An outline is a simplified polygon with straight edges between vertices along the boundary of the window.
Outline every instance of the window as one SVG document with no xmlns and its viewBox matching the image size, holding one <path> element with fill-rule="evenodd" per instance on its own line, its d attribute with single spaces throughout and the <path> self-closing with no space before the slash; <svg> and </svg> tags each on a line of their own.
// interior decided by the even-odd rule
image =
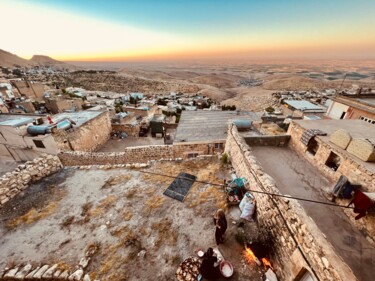
<svg viewBox="0 0 375 281">
<path fill-rule="evenodd" d="M 326 161 L 325 165 L 330 168 L 334 171 L 337 171 L 338 167 L 339 168 L 341 160 L 339 156 L 333 152 L 332 151 Z"/>
<path fill-rule="evenodd" d="M 214 145 L 215 149 L 221 149 L 221 143 L 215 143 Z"/>
<path fill-rule="evenodd" d="M 314 156 L 317 152 L 319 148 L 319 145 L 315 138 L 311 138 L 309 142 L 308 143 L 307 147 L 307 151 Z"/>
<path fill-rule="evenodd" d="M 45 147 L 42 141 L 40 140 L 33 140 L 34 143 L 37 148 L 45 148 Z"/>
<path fill-rule="evenodd" d="M 198 156 L 198 153 L 189 153 L 188 156 L 189 160 L 191 158 L 194 158 Z"/>
</svg>

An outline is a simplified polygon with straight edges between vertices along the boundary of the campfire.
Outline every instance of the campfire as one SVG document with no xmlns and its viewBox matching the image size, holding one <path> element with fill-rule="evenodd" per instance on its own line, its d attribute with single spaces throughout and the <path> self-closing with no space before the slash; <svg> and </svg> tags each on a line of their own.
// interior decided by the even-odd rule
<svg viewBox="0 0 375 281">
<path fill-rule="evenodd" d="M 258 264 L 256 265 L 261 266 L 263 265 L 265 269 L 269 268 L 273 269 L 273 268 L 268 257 L 268 249 L 262 244 L 258 242 L 251 242 L 253 243 L 249 243 L 245 244 L 245 249 L 243 252 L 244 259 L 245 259 L 247 263 L 252 264 Z"/>
</svg>

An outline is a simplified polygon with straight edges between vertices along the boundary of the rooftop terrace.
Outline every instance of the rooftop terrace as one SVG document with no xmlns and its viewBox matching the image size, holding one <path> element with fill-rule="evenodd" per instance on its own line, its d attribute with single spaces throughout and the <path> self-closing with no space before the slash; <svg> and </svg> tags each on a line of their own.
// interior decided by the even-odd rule
<svg viewBox="0 0 375 281">
<path fill-rule="evenodd" d="M 240 112 L 240 114 L 234 111 L 207 111 L 200 110 L 196 111 L 182 111 L 181 118 L 176 132 L 175 143 L 182 142 L 190 142 L 213 141 L 224 141 L 227 136 L 228 124 L 237 119 L 244 119 L 252 121 L 260 121 L 260 117 L 256 113 L 250 112 Z"/>
</svg>

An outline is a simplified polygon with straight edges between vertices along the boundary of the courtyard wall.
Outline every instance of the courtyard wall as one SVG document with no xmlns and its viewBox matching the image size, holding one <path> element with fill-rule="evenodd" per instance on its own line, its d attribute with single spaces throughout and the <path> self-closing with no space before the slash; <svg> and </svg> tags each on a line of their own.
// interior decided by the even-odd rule
<svg viewBox="0 0 375 281">
<path fill-rule="evenodd" d="M 342 175 L 346 176 L 351 183 L 362 185 L 361 190 L 368 192 L 375 192 L 375 174 L 368 170 L 361 162 L 357 160 L 348 152 L 340 148 L 334 144 L 323 140 L 318 136 L 314 137 L 319 147 L 315 155 L 313 155 L 307 151 L 307 147 L 300 141 L 302 135 L 306 130 L 297 123 L 292 122 L 289 127 L 288 132 L 291 136 L 289 144 L 291 148 L 317 168 L 333 182 L 336 182 L 340 177 Z M 359 220 L 354 220 L 355 216 L 351 209 L 344 209 L 344 213 L 348 216 L 353 224 L 365 234 L 368 240 L 374 244 L 375 242 L 375 215 L 371 214 L 367 215 Z M 333 152 L 340 157 L 340 167 L 335 171 L 326 166 L 326 162 L 331 152 Z M 336 202 L 344 205 L 349 203 L 350 200 L 336 199 Z M 326 194 L 330 194 L 331 190 L 325 190 Z"/>
<path fill-rule="evenodd" d="M 304 210 L 296 200 L 263 194 L 254 192 L 257 202 L 258 224 L 264 235 L 270 235 L 275 243 L 273 261 L 276 264 L 275 269 L 281 280 L 297 280 L 301 273 L 305 271 L 310 271 L 315 280 L 333 280 L 337 281 L 352 280 L 357 280 L 351 270 L 335 252 L 332 246 L 325 238 L 315 223 L 309 218 Z M 256 191 L 276 194 L 280 194 L 274 180 L 264 172 L 253 155 L 250 148 L 246 142 L 239 134 L 235 126 L 230 126 L 225 150 L 230 157 L 231 162 L 236 171 L 237 175 L 249 179 L 251 189 Z"/>
</svg>

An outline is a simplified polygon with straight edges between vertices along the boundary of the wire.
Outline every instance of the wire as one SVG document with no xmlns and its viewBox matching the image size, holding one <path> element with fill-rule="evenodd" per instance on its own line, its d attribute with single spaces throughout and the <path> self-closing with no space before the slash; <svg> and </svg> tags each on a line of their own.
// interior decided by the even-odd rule
<svg viewBox="0 0 375 281">
<path fill-rule="evenodd" d="M 326 205 L 343 208 L 354 209 L 354 207 L 347 206 L 345 205 L 341 205 L 327 202 L 309 199 L 294 196 L 272 193 L 264 191 L 260 191 L 251 189 L 246 189 L 249 191 L 255 193 L 265 194 L 267 195 L 286 198 L 290 199 L 294 199 L 307 202 Z M 146 171 L 138 170 L 138 172 L 166 177 L 170 178 L 177 179 L 177 178 L 186 180 L 199 183 L 212 185 L 215 186 L 219 186 L 224 187 L 227 185 L 222 184 L 203 181 L 197 180 L 194 181 L 193 179 L 185 177 L 168 175 L 155 172 Z"/>
</svg>

